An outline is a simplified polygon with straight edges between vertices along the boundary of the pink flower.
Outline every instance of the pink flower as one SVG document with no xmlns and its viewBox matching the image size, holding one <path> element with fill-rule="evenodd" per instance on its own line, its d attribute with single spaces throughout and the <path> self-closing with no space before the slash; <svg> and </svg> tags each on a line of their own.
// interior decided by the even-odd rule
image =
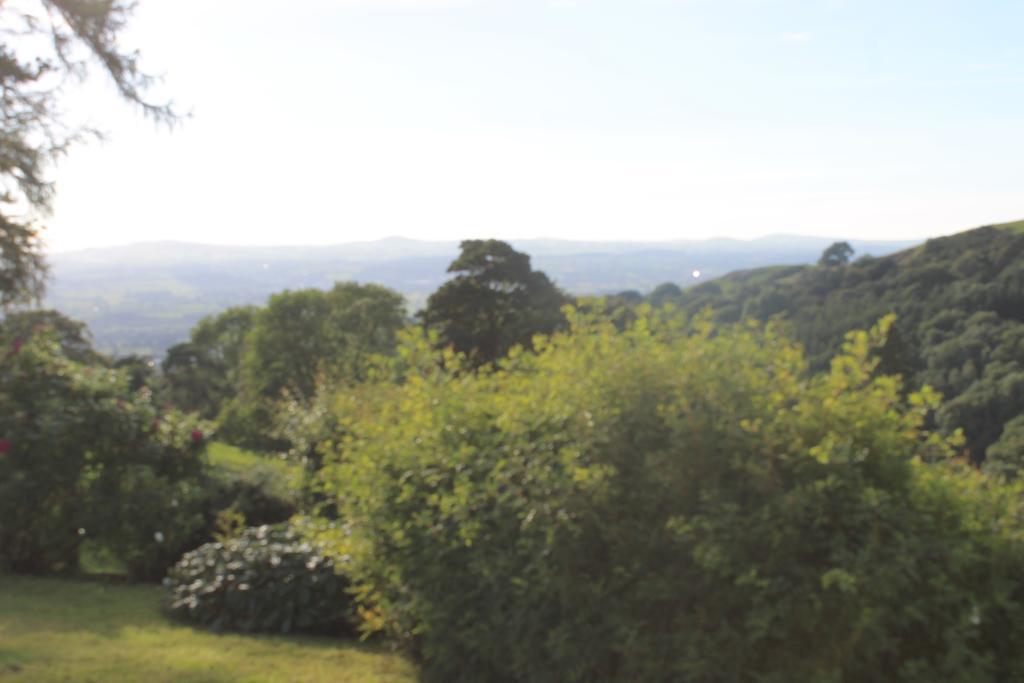
<svg viewBox="0 0 1024 683">
<path fill-rule="evenodd" d="M 23 341 L 19 339 L 14 341 L 11 347 L 11 355 L 15 355 L 19 353 L 23 345 Z"/>
<path fill-rule="evenodd" d="M 12 450 L 13 446 L 12 442 L 8 439 L 4 438 L 0 440 L 0 455 L 9 453 Z"/>
<path fill-rule="evenodd" d="M 198 444 L 202 442 L 203 438 L 203 434 L 199 429 L 194 429 L 191 433 L 192 440 L 194 444 Z"/>
</svg>

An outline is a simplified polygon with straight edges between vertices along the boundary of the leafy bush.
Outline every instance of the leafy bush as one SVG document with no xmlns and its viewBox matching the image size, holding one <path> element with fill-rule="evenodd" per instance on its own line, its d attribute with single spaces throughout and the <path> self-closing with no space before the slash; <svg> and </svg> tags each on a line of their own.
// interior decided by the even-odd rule
<svg viewBox="0 0 1024 683">
<path fill-rule="evenodd" d="M 207 513 L 209 519 L 215 519 L 219 513 L 230 508 L 234 513 L 241 514 L 249 522 L 244 526 L 259 526 L 284 522 L 296 513 L 300 496 L 299 487 L 302 472 L 300 468 L 277 454 L 266 454 L 243 450 L 218 442 L 211 444 L 207 451 L 208 461 L 208 481 L 204 486 L 208 494 Z"/>
<path fill-rule="evenodd" d="M 241 526 L 276 524 L 286 521 L 296 513 L 294 501 L 280 495 L 268 471 L 258 470 L 246 476 L 239 476 L 233 473 L 207 472 L 193 482 L 170 486 L 153 478 L 134 480 L 130 486 L 122 485 L 120 507 L 130 511 L 131 529 L 124 534 L 121 543 L 105 542 L 103 546 L 123 562 L 132 578 L 158 582 L 185 552 L 214 539 L 220 527 L 228 517 L 239 521 Z"/>
<path fill-rule="evenodd" d="M 937 398 L 926 391 L 902 401 L 899 380 L 878 375 L 871 350 L 883 344 L 887 323 L 869 333 L 852 333 L 827 374 L 810 377 L 801 351 L 769 326 L 712 327 L 704 318 L 685 325 L 643 311 L 635 324 L 620 334 L 608 321 L 572 315 L 572 332 L 536 344 L 538 354 L 517 354 L 497 370 L 465 374 L 413 347 L 401 350 L 412 370 L 400 386 L 383 384 L 343 404 L 351 435 L 322 480 L 335 491 L 350 535 L 339 536 L 342 549 L 351 554 L 366 627 L 383 629 L 409 642 L 423 660 L 425 680 L 451 682 L 719 681 L 1024 681 L 1024 597 L 1020 489 L 1010 489 L 947 458 L 956 446 L 921 429 Z"/>
<path fill-rule="evenodd" d="M 219 513 L 229 508 L 242 515 L 251 526 L 259 526 L 284 522 L 293 516 L 297 511 L 295 502 L 292 497 L 280 494 L 273 470 L 264 469 L 245 475 L 221 472 L 209 478 L 205 487 L 206 493 L 206 501 L 204 506 L 208 519 L 213 519 Z"/>
<path fill-rule="evenodd" d="M 338 572 L 334 560 L 324 556 L 320 548 L 303 538 L 294 528 L 286 526 L 249 528 L 239 536 L 222 543 L 210 543 L 184 555 L 168 574 L 169 597 L 168 608 L 175 616 L 218 630 L 294 632 L 299 631 L 337 632 L 347 629 L 350 603 L 347 593 L 348 580 Z"/>
<path fill-rule="evenodd" d="M 73 571 L 77 566 L 79 546 L 87 538 L 114 552 L 139 576 L 161 575 L 169 562 L 184 549 L 203 520 L 193 504 L 198 498 L 207 426 L 186 415 L 158 412 L 148 390 L 130 391 L 128 374 L 99 365 L 89 365 L 70 359 L 59 338 L 43 332 L 13 339 L 0 329 L 0 392 L 0 567 L 25 572 Z"/>
<path fill-rule="evenodd" d="M 193 479 L 186 482 L 166 482 L 142 472 L 123 476 L 116 506 L 123 511 L 120 519 L 124 528 L 113 534 L 115 520 L 108 521 L 99 546 L 122 562 L 131 578 L 158 582 L 184 553 L 213 540 L 226 519 L 232 519 L 244 527 L 283 523 L 296 513 L 295 501 L 284 495 L 272 469 L 257 467 L 243 473 L 206 468 Z"/>
<path fill-rule="evenodd" d="M 168 569 L 183 553 L 210 537 L 212 527 L 205 512 L 208 494 L 201 476 L 185 481 L 174 481 L 159 477 L 146 468 L 133 468 L 120 475 L 116 492 L 104 502 L 96 502 L 91 513 L 86 515 L 83 538 L 94 539 L 98 546 L 122 562 L 130 578 L 145 581 L 160 581 Z"/>
</svg>

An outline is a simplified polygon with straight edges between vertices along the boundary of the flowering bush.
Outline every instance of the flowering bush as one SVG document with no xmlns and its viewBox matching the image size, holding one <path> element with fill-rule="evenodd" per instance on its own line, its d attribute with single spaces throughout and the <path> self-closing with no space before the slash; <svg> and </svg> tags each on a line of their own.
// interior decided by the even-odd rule
<svg viewBox="0 0 1024 683">
<path fill-rule="evenodd" d="M 283 525 L 274 527 L 264 526 L 248 529 L 239 536 L 221 543 L 209 543 L 185 555 L 168 573 L 169 611 L 183 619 L 219 630 L 264 631 L 290 632 L 295 631 L 337 632 L 349 627 L 350 602 L 347 592 L 348 580 L 337 571 L 335 561 L 325 556 L 320 548 L 307 540 L 293 527 Z"/>
<path fill-rule="evenodd" d="M 201 494 L 198 483 L 202 468 L 203 426 L 193 418 L 177 413 L 160 414 L 146 388 L 131 393 L 124 372 L 70 360 L 57 340 L 42 331 L 27 339 L 4 339 L 0 329 L 0 341 L 10 350 L 0 356 L 0 567 L 27 572 L 68 571 L 76 569 L 79 545 L 87 538 L 97 541 L 123 559 L 137 576 L 158 576 L 192 539 L 203 520 L 196 506 Z"/>
</svg>

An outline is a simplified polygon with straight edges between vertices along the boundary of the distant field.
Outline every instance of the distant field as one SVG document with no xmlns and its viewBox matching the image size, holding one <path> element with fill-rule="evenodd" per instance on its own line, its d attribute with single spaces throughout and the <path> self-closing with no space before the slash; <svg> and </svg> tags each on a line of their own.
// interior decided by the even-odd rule
<svg viewBox="0 0 1024 683">
<path fill-rule="evenodd" d="M 162 589 L 154 586 L 123 585 L 63 579 L 0 576 L 0 681 L 35 683 L 67 682 L 224 683 L 233 682 L 256 683 L 416 683 L 415 668 L 401 657 L 370 646 L 323 638 L 267 636 L 220 635 L 194 629 L 166 619 L 159 610 Z"/>
</svg>

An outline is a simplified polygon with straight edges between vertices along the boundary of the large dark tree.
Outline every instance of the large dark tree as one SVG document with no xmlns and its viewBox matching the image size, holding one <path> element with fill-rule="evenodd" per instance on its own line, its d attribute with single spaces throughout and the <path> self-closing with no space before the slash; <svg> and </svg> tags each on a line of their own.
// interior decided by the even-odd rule
<svg viewBox="0 0 1024 683">
<path fill-rule="evenodd" d="M 848 264 L 854 252 L 854 250 L 849 243 L 844 241 L 834 243 L 824 250 L 819 260 L 818 265 L 828 267 Z"/>
<path fill-rule="evenodd" d="M 169 106 L 153 104 L 144 97 L 153 80 L 140 70 L 137 53 L 121 46 L 120 38 L 135 3 L 129 0 L 29 0 L 17 3 L 0 3 L 0 21 L 5 29 L 0 34 L 0 306 L 32 300 L 42 293 L 45 266 L 41 251 L 40 222 L 51 210 L 55 187 L 49 174 L 49 165 L 79 139 L 96 135 L 96 131 L 71 124 L 61 106 L 67 84 L 86 78 L 92 68 L 98 68 L 111 78 L 121 96 L 158 121 L 171 121 L 176 117 Z"/>
<path fill-rule="evenodd" d="M 421 316 L 424 325 L 438 333 L 440 344 L 465 354 L 478 366 L 504 357 L 514 345 L 530 346 L 533 335 L 550 333 L 566 322 L 560 308 L 569 302 L 569 298 L 555 286 L 544 273 L 532 269 L 529 256 L 498 240 L 467 240 L 462 242 L 460 256 L 448 267 L 448 272 L 458 274 L 430 296 Z"/>
</svg>

